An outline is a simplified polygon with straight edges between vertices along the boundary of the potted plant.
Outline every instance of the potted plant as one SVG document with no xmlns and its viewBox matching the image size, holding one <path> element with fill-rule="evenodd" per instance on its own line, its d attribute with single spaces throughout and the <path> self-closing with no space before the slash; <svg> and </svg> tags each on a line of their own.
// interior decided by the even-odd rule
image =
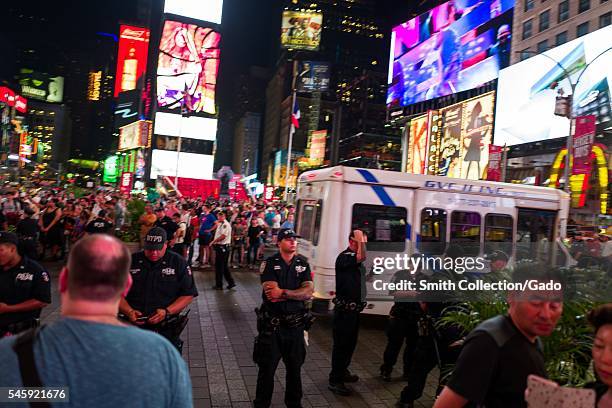
<svg viewBox="0 0 612 408">
<path fill-rule="evenodd" d="M 130 250 L 133 253 L 140 250 L 140 225 L 139 220 L 145 210 L 146 203 L 143 199 L 133 198 L 127 201 L 125 223 L 119 231 L 118 236 L 126 245 Z"/>
</svg>

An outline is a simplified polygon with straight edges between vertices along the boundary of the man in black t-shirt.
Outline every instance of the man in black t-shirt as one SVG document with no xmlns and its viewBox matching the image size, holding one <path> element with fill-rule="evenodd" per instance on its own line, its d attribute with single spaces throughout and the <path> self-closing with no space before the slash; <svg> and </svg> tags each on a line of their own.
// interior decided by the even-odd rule
<svg viewBox="0 0 612 408">
<path fill-rule="evenodd" d="M 158 208 L 154 211 L 157 217 L 157 220 L 154 225 L 157 227 L 160 227 L 165 230 L 168 242 L 168 247 L 172 248 L 175 243 L 175 234 L 179 227 L 171 218 L 166 215 L 163 208 Z"/>
<path fill-rule="evenodd" d="M 546 378 L 545 364 L 539 337 L 551 335 L 562 313 L 563 307 L 561 291 L 551 291 L 526 289 L 522 291 L 513 291 L 508 294 L 508 315 L 501 315 L 485 321 L 475 328 L 467 337 L 451 378 L 433 408 L 457 408 L 476 405 L 499 408 L 518 408 L 527 406 L 524 398 L 528 375 L 533 374 Z M 525 283 L 529 281 L 539 283 L 562 282 L 556 274 L 534 265 L 525 265 L 514 270 L 514 281 Z"/>
<path fill-rule="evenodd" d="M 359 315 L 365 305 L 366 292 L 365 287 L 365 270 L 363 263 L 366 258 L 366 246 L 367 238 L 361 230 L 355 230 L 350 233 L 348 248 L 339 254 L 335 262 L 336 282 L 336 292 L 333 327 L 332 367 L 329 377 L 329 389 L 336 394 L 346 396 L 351 395 L 351 390 L 345 386 L 346 382 L 357 382 L 359 377 L 350 373 L 348 369 L 357 343 L 359 324 Z"/>
<path fill-rule="evenodd" d="M 86 225 L 85 230 L 88 234 L 105 233 L 109 233 L 113 225 L 106 217 L 106 210 L 100 210 L 97 217 L 91 221 Z"/>
</svg>

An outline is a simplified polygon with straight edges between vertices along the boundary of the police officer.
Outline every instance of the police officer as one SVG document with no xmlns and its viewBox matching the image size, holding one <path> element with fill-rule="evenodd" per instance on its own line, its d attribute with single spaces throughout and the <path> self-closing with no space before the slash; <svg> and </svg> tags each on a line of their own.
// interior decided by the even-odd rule
<svg viewBox="0 0 612 408">
<path fill-rule="evenodd" d="M 408 291 L 390 291 L 390 295 L 394 295 L 394 304 L 391 309 L 388 323 L 386 331 L 387 339 L 387 345 L 383 354 L 383 363 L 380 368 L 380 374 L 382 379 L 387 382 L 391 381 L 391 374 L 402 347 L 405 344 L 403 356 L 403 378 L 407 380 L 414 358 L 417 345 L 418 335 L 417 321 L 423 316 L 423 312 L 419 304 L 416 300 L 416 293 L 412 293 Z M 398 283 L 404 281 L 416 281 L 416 274 L 408 270 L 400 270 L 393 275 L 392 283 Z"/>
<path fill-rule="evenodd" d="M 263 292 L 263 303 L 260 309 L 256 309 L 258 317 L 258 335 L 255 341 L 253 355 L 254 362 L 258 365 L 258 374 L 254 407 L 270 407 L 274 385 L 274 377 L 279 362 L 282 357 L 286 370 L 285 403 L 287 407 L 301 407 L 302 392 L 301 367 L 304 362 L 306 353 L 304 335 L 304 331 L 310 327 L 311 318 L 304 302 L 312 298 L 313 286 L 309 264 L 305 258 L 297 254 L 297 236 L 293 230 L 283 229 L 279 231 L 277 243 L 280 251 L 268 258 L 260 267 Z"/>
<path fill-rule="evenodd" d="M 365 284 L 365 268 L 363 264 L 366 258 L 366 246 L 367 238 L 361 230 L 353 230 L 349 236 L 349 247 L 339 254 L 335 262 L 336 280 L 336 291 L 333 327 L 332 367 L 329 376 L 329 389 L 336 394 L 346 396 L 351 394 L 351 390 L 345 386 L 346 382 L 357 382 L 359 377 L 351 374 L 348 370 L 357 341 L 359 326 L 359 317 L 360 313 L 366 305 L 365 298 L 366 293 Z"/>
<path fill-rule="evenodd" d="M 113 223 L 106 218 L 107 214 L 105 210 L 100 210 L 97 217 L 91 221 L 86 225 L 85 230 L 88 234 L 101 233 L 109 233 L 112 227 L 113 227 Z"/>
<path fill-rule="evenodd" d="M 15 334 L 36 326 L 42 309 L 51 303 L 50 282 L 49 274 L 42 266 L 33 260 L 19 254 L 17 249 L 18 241 L 16 234 L 5 232 L 0 232 L 0 338 L 7 334 Z"/>
<path fill-rule="evenodd" d="M 29 259 L 33 260 L 38 258 L 37 242 L 37 238 L 39 231 L 39 226 L 37 221 L 32 218 L 34 211 L 31 207 L 26 207 L 24 210 L 24 218 L 17 223 L 16 231 L 19 241 L 19 253 L 24 256 L 28 257 Z"/>
<path fill-rule="evenodd" d="M 161 227 L 154 227 L 145 235 L 144 250 L 133 254 L 130 272 L 133 283 L 125 299 L 121 300 L 120 311 L 134 324 L 150 330 L 154 330 L 168 339 L 181 351 L 183 342 L 180 338 L 180 333 L 185 326 L 187 319 L 184 310 L 198 294 L 191 271 L 183 257 L 167 249 L 167 240 L 166 233 Z"/>
<path fill-rule="evenodd" d="M 226 289 L 231 289 L 236 286 L 235 282 L 229 270 L 228 261 L 229 263 L 230 246 L 232 234 L 232 229 L 230 224 L 226 219 L 226 213 L 220 210 L 217 215 L 218 219 L 216 228 L 214 238 L 211 244 L 215 251 L 215 285 L 212 289 L 221 290 L 222 288 L 223 278 L 225 278 L 228 284 Z"/>
<path fill-rule="evenodd" d="M 174 236 L 179 227 L 171 218 L 166 215 L 163 208 L 160 207 L 155 210 L 155 214 L 157 218 L 157 220 L 154 225 L 157 227 L 161 227 L 165 231 L 167 239 L 170 243 L 171 248 L 174 244 Z"/>
</svg>

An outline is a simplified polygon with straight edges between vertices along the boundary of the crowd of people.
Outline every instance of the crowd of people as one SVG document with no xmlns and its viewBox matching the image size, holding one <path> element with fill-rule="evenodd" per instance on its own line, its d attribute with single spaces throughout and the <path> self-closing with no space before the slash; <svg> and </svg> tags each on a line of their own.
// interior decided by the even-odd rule
<svg viewBox="0 0 612 408">
<path fill-rule="evenodd" d="M 115 192 L 102 190 L 80 198 L 63 191 L 7 191 L 1 204 L 0 259 L 0 338 L 0 367 L 5 367 L 0 385 L 16 387 L 70 387 L 70 406 L 132 406 L 187 407 L 192 405 L 191 382 L 185 362 L 181 359 L 182 341 L 180 335 L 188 321 L 189 307 L 198 293 L 192 269 L 215 267 L 215 290 L 232 289 L 237 286 L 230 269 L 244 267 L 259 269 L 263 302 L 257 310 L 257 333 L 252 356 L 258 370 L 254 407 L 270 407 L 276 370 L 281 359 L 286 367 L 285 405 L 299 408 L 302 403 L 301 367 L 307 358 L 307 332 L 313 320 L 307 304 L 314 292 L 309 260 L 298 254 L 293 205 L 266 205 L 260 201 L 237 202 L 167 197 L 143 200 L 142 215 L 131 220 L 127 198 Z M 451 325 L 437 324 L 457 304 L 421 301 L 414 291 L 395 291 L 387 333 L 388 341 L 380 371 L 381 380 L 388 381 L 404 344 L 403 377 L 408 381 L 396 406 L 411 408 L 422 395 L 428 375 L 434 367 L 454 367 L 450 377 L 441 371 L 435 408 L 457 408 L 466 406 L 513 407 L 540 406 L 541 386 L 555 395 L 556 384 L 548 383 L 541 338 L 554 333 L 563 311 L 563 290 L 508 292 L 507 299 L 508 313 L 486 320 L 469 333 Z M 360 313 L 367 306 L 366 289 L 367 233 L 357 228 L 349 233 L 346 248 L 336 258 L 331 366 L 328 389 L 344 397 L 354 393 L 346 384 L 360 381 L 350 368 L 360 328 Z M 593 328 L 592 362 L 596 380 L 591 386 L 596 408 L 612 408 L 612 303 L 596 307 L 587 317 Z M 51 303 L 50 274 L 36 260 L 57 260 L 69 254 L 58 278 L 62 318 L 51 324 L 37 327 L 41 310 Z M 572 253 L 595 258 L 609 258 L 607 237 L 583 235 L 573 238 Z M 514 269 L 513 281 L 561 282 L 563 278 L 556 271 L 534 262 Z M 117 237 L 131 227 L 138 227 L 141 250 L 132 254 Z M 509 259 L 497 251 L 491 258 L 491 270 L 503 268 Z M 422 271 L 399 271 L 394 279 L 416 279 Z M 265 246 L 279 249 L 262 261 Z"/>
</svg>

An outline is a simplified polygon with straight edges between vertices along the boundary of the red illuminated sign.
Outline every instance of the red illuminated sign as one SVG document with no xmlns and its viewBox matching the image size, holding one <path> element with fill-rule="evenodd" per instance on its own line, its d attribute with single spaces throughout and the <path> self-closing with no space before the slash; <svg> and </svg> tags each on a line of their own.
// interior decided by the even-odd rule
<svg viewBox="0 0 612 408">
<path fill-rule="evenodd" d="M 129 172 L 124 172 L 121 177 L 120 186 L 120 192 L 123 194 L 127 194 L 129 195 L 132 189 L 133 182 L 134 176 L 133 178 L 133 173 Z"/>
<path fill-rule="evenodd" d="M 27 99 L 19 95 L 16 95 L 14 101 L 14 105 L 16 110 L 22 113 L 26 113 L 27 111 Z"/>
<path fill-rule="evenodd" d="M 140 81 L 146 70 L 150 31 L 146 28 L 124 25 L 120 25 L 120 31 L 117 64 L 117 71 L 114 93 L 115 98 L 121 92 L 136 89 Z"/>
<path fill-rule="evenodd" d="M 0 87 L 0 102 L 2 102 L 6 103 L 10 106 L 14 106 L 15 104 L 15 93 L 10 88 L 4 87 Z"/>
</svg>

